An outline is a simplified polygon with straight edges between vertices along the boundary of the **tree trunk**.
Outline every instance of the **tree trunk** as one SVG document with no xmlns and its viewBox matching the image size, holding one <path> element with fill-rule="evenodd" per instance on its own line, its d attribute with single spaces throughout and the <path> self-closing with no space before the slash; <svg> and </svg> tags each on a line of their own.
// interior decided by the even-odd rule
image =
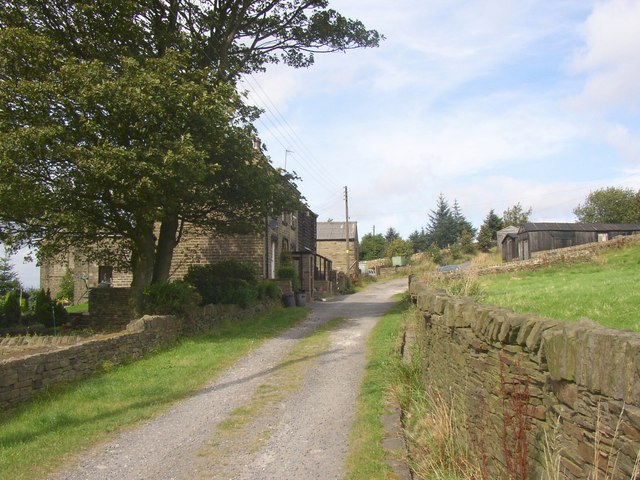
<svg viewBox="0 0 640 480">
<path fill-rule="evenodd" d="M 177 215 L 169 219 L 164 220 L 161 224 L 157 247 L 152 279 L 151 283 L 160 283 L 167 282 L 169 278 L 173 254 L 176 244 L 177 246 L 176 236 L 179 226 L 179 221 Z"/>
<path fill-rule="evenodd" d="M 137 318 L 143 314 L 143 297 L 144 289 L 150 285 L 153 277 L 154 263 L 156 255 L 155 246 L 155 238 L 153 230 L 153 225 L 143 228 L 136 240 L 136 253 L 132 256 L 131 263 L 133 278 L 131 286 L 131 296 L 130 300 L 133 315 Z"/>
</svg>

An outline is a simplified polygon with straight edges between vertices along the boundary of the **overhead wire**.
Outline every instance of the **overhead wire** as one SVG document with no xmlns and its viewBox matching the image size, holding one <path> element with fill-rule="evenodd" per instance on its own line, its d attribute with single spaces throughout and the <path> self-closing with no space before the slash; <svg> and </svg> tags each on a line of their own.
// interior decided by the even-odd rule
<svg viewBox="0 0 640 480">
<path fill-rule="evenodd" d="M 295 160 L 306 172 L 310 174 L 310 180 L 314 181 L 328 191 L 334 191 L 337 187 L 335 181 L 324 168 L 320 165 L 304 142 L 290 125 L 266 92 L 252 74 L 243 78 L 250 87 L 249 96 L 253 96 L 263 108 L 264 113 L 258 120 L 265 119 L 259 123 L 266 126 L 267 121 L 271 127 L 269 132 L 285 150 L 285 156 L 287 151 L 292 153 Z M 296 148 L 292 151 L 288 148 Z M 289 147 L 285 146 L 288 142 Z"/>
</svg>

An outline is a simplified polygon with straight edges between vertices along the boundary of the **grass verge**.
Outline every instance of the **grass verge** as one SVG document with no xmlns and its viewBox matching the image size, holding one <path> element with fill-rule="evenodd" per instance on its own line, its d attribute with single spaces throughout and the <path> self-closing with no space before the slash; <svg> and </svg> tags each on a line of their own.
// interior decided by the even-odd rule
<svg viewBox="0 0 640 480">
<path fill-rule="evenodd" d="M 308 308 L 279 309 L 254 319 L 223 323 L 207 334 L 183 340 L 174 347 L 133 363 L 116 367 L 105 364 L 105 373 L 62 388 L 52 389 L 15 411 L 0 417 L 0 478 L 9 478 L 17 480 L 42 478 L 75 456 L 82 449 L 111 437 L 114 433 L 166 410 L 171 404 L 199 390 L 211 379 L 259 344 L 290 327 L 308 314 Z"/>
<path fill-rule="evenodd" d="M 389 392 L 397 378 L 397 366 L 399 362 L 399 333 L 401 329 L 403 314 L 409 307 L 409 301 L 405 300 L 401 301 L 379 320 L 368 340 L 369 357 L 364 379 L 358 399 L 356 418 L 350 438 L 350 447 L 347 462 L 347 474 L 345 478 L 351 480 L 377 480 L 393 478 L 391 470 L 385 463 L 386 458 L 382 443 L 384 432 L 380 416 L 385 412 Z"/>
</svg>

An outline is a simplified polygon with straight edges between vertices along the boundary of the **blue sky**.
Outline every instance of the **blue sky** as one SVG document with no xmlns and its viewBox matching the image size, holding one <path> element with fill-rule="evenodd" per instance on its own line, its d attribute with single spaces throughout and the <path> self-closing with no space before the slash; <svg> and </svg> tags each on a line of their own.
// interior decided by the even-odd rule
<svg viewBox="0 0 640 480">
<path fill-rule="evenodd" d="M 375 229 L 378 234 L 393 226 L 404 237 L 426 225 L 440 192 L 451 202 L 457 200 L 465 216 L 478 228 L 492 207 L 498 214 L 518 202 L 533 209 L 533 221 L 576 221 L 571 211 L 594 189 L 612 186 L 640 189 L 640 0 L 505 0 L 479 1 L 453 0 L 331 0 L 331 6 L 347 16 L 359 19 L 387 37 L 379 48 L 316 56 L 316 65 L 300 71 L 276 64 L 265 73 L 249 76 L 244 83 L 251 101 L 266 109 L 257 126 L 274 164 L 299 173 L 301 191 L 320 220 L 344 220 L 343 186 L 348 186 L 350 219 L 358 222 L 360 236 Z M 38 285 L 35 269 L 16 260 L 16 267 L 27 285 Z"/>
</svg>

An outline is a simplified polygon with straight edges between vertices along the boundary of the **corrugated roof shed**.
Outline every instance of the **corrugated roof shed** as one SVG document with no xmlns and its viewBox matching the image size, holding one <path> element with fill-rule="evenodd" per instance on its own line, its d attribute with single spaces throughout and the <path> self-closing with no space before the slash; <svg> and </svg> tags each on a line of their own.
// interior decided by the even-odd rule
<svg viewBox="0 0 640 480">
<path fill-rule="evenodd" d="M 345 227 L 346 222 L 337 222 L 334 221 L 330 222 L 317 222 L 317 241 L 328 240 L 345 240 L 346 236 Z M 357 222 L 349 222 L 349 235 L 350 239 L 354 239 L 357 232 Z"/>
<path fill-rule="evenodd" d="M 640 224 L 612 224 L 590 223 L 552 223 L 526 223 L 521 226 L 520 232 L 547 231 L 581 231 L 586 232 L 590 231 L 601 232 L 624 231 L 640 231 Z"/>
</svg>

